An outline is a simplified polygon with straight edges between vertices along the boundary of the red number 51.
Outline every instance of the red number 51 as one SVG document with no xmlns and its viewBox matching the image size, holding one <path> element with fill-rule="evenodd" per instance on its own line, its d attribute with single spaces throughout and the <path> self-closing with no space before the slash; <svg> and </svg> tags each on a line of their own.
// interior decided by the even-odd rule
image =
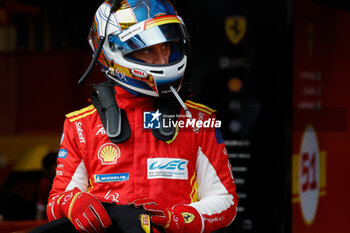
<svg viewBox="0 0 350 233">
<path fill-rule="evenodd" d="M 305 177 L 304 181 L 302 184 L 302 192 L 305 192 L 309 190 L 313 190 L 317 188 L 316 171 L 316 154 L 314 151 L 311 156 L 308 155 L 310 154 L 306 152 L 302 154 L 302 176 Z"/>
</svg>

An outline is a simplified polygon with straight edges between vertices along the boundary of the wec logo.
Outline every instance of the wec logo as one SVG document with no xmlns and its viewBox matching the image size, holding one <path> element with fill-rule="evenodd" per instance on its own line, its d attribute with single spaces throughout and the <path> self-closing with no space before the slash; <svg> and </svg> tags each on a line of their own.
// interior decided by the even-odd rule
<svg viewBox="0 0 350 233">
<path fill-rule="evenodd" d="M 177 169 L 180 170 L 184 170 L 186 167 L 187 162 L 179 160 L 173 160 L 175 161 L 171 161 L 163 165 L 158 162 L 160 161 L 157 161 L 151 164 L 150 169 L 150 170 L 159 169 L 173 170 Z"/>
<path fill-rule="evenodd" d="M 184 159 L 174 158 L 150 158 L 148 159 L 147 160 L 147 169 L 148 179 L 156 179 L 160 178 L 165 179 L 176 179 L 187 180 L 188 178 L 188 168 L 187 166 L 189 161 Z"/>
</svg>

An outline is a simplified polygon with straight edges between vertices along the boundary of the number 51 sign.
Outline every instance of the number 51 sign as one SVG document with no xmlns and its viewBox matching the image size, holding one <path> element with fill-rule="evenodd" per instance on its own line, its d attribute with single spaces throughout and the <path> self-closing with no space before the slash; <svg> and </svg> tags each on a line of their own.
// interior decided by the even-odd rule
<svg viewBox="0 0 350 233">
<path fill-rule="evenodd" d="M 300 153 L 293 156 L 293 186 L 292 190 L 293 194 L 293 203 L 300 202 L 300 206 L 303 218 L 307 225 L 311 225 L 315 218 L 317 211 L 318 204 L 320 196 L 325 195 L 323 190 L 325 186 L 325 151 L 320 151 L 316 132 L 313 127 L 310 125 L 306 127 L 301 140 Z"/>
</svg>

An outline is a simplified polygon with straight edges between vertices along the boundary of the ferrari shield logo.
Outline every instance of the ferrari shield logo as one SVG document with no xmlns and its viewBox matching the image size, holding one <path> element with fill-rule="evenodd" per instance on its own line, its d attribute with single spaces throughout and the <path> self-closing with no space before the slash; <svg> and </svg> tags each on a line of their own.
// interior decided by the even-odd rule
<svg viewBox="0 0 350 233">
<path fill-rule="evenodd" d="M 182 212 L 181 214 L 183 218 L 185 223 L 187 224 L 192 222 L 194 220 L 195 216 L 192 214 L 188 212 Z"/>
<path fill-rule="evenodd" d="M 227 17 L 225 23 L 225 28 L 226 34 L 231 43 L 235 44 L 235 45 L 239 43 L 242 39 L 244 36 L 246 32 L 246 18 L 241 16 L 229 16 L 231 17 Z"/>
</svg>

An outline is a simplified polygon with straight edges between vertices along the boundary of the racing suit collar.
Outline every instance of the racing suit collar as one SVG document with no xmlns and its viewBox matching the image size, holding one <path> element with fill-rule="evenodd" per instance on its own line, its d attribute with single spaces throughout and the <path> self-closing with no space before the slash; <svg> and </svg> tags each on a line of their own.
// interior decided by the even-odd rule
<svg viewBox="0 0 350 233">
<path fill-rule="evenodd" d="M 115 86 L 116 96 L 117 103 L 120 108 L 123 109 L 127 109 L 141 107 L 139 106 L 146 107 L 152 107 L 153 105 L 154 98 L 150 97 L 142 96 L 136 96 L 124 89 L 118 86 Z"/>
</svg>

